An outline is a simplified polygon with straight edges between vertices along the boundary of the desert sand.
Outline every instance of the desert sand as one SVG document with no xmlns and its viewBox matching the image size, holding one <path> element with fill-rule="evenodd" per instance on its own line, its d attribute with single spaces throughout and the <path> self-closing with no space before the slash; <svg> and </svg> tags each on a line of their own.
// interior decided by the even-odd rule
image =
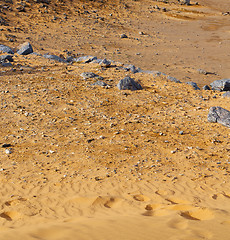
<svg viewBox="0 0 230 240">
<path fill-rule="evenodd" d="M 15 49 L 22 43 L 29 40 L 35 52 L 55 54 L 61 57 L 91 55 L 116 61 L 110 67 L 103 67 L 97 63 L 62 63 L 32 54 L 24 56 L 15 53 L 12 66 L 0 68 L 0 94 L 1 98 L 0 131 L 1 154 L 0 165 L 0 240 L 24 240 L 73 240 L 141 240 L 186 240 L 217 239 L 228 240 L 230 235 L 230 139 L 230 129 L 219 124 L 207 122 L 209 107 L 218 106 L 230 110 L 230 98 L 223 97 L 223 92 L 202 90 L 203 85 L 218 79 L 230 78 L 229 60 L 230 20 L 228 0 L 208 1 L 191 2 L 191 6 L 181 5 L 176 1 L 114 1 L 50 1 L 1 2 L 1 16 L 6 22 L 1 27 L 1 43 Z M 127 75 L 139 82 L 144 89 L 136 91 L 118 90 L 117 83 Z M 124 64 L 132 64 L 144 70 L 160 71 L 166 74 L 132 73 L 123 69 Z M 92 85 L 98 79 L 81 77 L 83 72 L 92 72 L 100 76 L 108 86 L 104 87 Z M 187 81 L 196 82 L 201 90 L 194 90 Z M 171 82 L 166 76 L 177 77 L 182 83 Z M 204 69 L 207 74 L 201 74 L 197 69 Z M 121 34 L 126 34 L 128 38 L 121 38 Z"/>
</svg>

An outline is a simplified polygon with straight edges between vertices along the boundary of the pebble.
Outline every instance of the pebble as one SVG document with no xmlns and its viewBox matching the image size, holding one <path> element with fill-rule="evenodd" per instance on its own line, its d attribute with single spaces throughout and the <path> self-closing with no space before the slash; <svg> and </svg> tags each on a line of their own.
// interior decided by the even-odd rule
<svg viewBox="0 0 230 240">
<path fill-rule="evenodd" d="M 11 154 L 13 152 L 9 149 L 5 149 L 5 153 L 7 154 Z"/>
<path fill-rule="evenodd" d="M 121 34 L 120 37 L 121 38 L 127 38 L 129 37 L 125 34 Z"/>
</svg>

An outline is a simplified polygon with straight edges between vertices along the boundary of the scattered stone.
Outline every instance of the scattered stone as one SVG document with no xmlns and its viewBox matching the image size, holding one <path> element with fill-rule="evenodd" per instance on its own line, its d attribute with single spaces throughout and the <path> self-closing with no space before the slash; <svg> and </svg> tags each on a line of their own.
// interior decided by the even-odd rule
<svg viewBox="0 0 230 240">
<path fill-rule="evenodd" d="M 0 52 L 2 52 L 10 54 L 14 54 L 13 50 L 9 47 L 1 44 L 0 47 Z"/>
<path fill-rule="evenodd" d="M 197 69 L 198 73 L 206 75 L 209 73 L 205 70 L 201 69 Z"/>
<path fill-rule="evenodd" d="M 203 90 L 211 90 L 210 86 L 206 85 L 204 87 L 203 85 Z"/>
<path fill-rule="evenodd" d="M 82 72 L 80 76 L 83 77 L 84 80 L 91 78 L 95 78 L 100 76 L 92 72 L 83 72 L 83 74 Z"/>
<path fill-rule="evenodd" d="M 93 56 L 81 56 L 83 57 L 76 58 L 75 57 L 74 62 L 81 63 L 89 63 L 97 59 L 97 57 Z"/>
<path fill-rule="evenodd" d="M 125 70 L 130 71 L 133 73 L 141 72 L 142 70 L 141 69 L 136 67 L 137 66 L 131 65 L 125 65 L 124 68 Z"/>
<path fill-rule="evenodd" d="M 48 59 L 60 62 L 66 62 L 64 59 L 56 55 L 53 55 L 45 54 L 42 56 Z"/>
<path fill-rule="evenodd" d="M 174 77 L 168 76 L 167 75 L 167 79 L 173 82 L 177 83 L 181 83 L 182 82 Z"/>
<path fill-rule="evenodd" d="M 230 91 L 228 91 L 224 93 L 223 96 L 224 97 L 230 97 Z"/>
<path fill-rule="evenodd" d="M 124 78 L 125 79 L 120 80 L 118 84 L 117 85 L 118 89 L 121 90 L 133 90 L 131 91 L 137 90 L 141 90 L 143 89 L 142 86 L 133 79 L 128 76 Z"/>
<path fill-rule="evenodd" d="M 230 91 L 230 79 L 224 79 L 220 80 L 216 80 L 210 84 L 212 88 L 212 90 L 223 91 Z"/>
<path fill-rule="evenodd" d="M 108 59 L 103 59 L 99 64 L 103 67 L 109 67 L 111 65 L 111 61 L 107 60 Z"/>
<path fill-rule="evenodd" d="M 92 84 L 93 85 L 104 87 L 109 85 L 102 81 L 98 81 Z"/>
<path fill-rule="evenodd" d="M 197 83 L 193 82 L 187 82 L 185 83 L 192 86 L 194 90 L 200 90 L 200 89 L 197 85 Z"/>
<path fill-rule="evenodd" d="M 13 60 L 13 56 L 11 55 L 1 55 L 0 57 L 0 61 L 3 62 L 5 62 L 7 59 L 10 63 L 11 62 L 15 61 Z"/>
<path fill-rule="evenodd" d="M 123 38 L 127 38 L 129 37 L 125 34 L 121 34 L 121 36 L 119 37 Z"/>
<path fill-rule="evenodd" d="M 227 110 L 221 107 L 217 107 L 219 106 L 215 107 L 211 107 L 208 114 L 208 121 L 213 123 L 217 123 L 216 122 L 221 124 L 225 126 L 230 128 L 230 111 Z"/>
<path fill-rule="evenodd" d="M 16 52 L 20 55 L 27 55 L 33 53 L 33 49 L 30 43 L 28 42 L 26 42 L 24 43 L 19 46 L 19 50 Z"/>
</svg>

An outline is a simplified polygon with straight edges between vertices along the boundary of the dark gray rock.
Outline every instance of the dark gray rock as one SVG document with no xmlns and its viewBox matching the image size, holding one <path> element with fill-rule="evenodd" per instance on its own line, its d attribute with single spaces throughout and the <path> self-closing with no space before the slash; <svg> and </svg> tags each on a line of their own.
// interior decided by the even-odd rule
<svg viewBox="0 0 230 240">
<path fill-rule="evenodd" d="M 33 49 L 30 43 L 28 42 L 26 42 L 24 43 L 19 46 L 19 50 L 16 52 L 20 55 L 27 55 L 33 53 Z"/>
<path fill-rule="evenodd" d="M 217 107 L 219 106 L 215 107 L 211 107 L 208 114 L 208 121 L 213 123 L 217 123 L 216 122 L 221 124 L 227 127 L 230 127 L 230 111 L 227 110 L 221 107 Z"/>
<path fill-rule="evenodd" d="M 0 47 L 0 52 L 2 52 L 10 54 L 14 54 L 13 50 L 9 47 L 1 44 Z"/>
<path fill-rule="evenodd" d="M 203 86 L 203 90 L 211 90 L 211 89 L 208 85 L 204 85 L 206 86 Z"/>
<path fill-rule="evenodd" d="M 133 65 L 125 65 L 124 68 L 126 71 L 129 71 L 133 73 L 137 73 L 143 71 L 141 69 Z"/>
<path fill-rule="evenodd" d="M 226 92 L 221 96 L 226 97 L 230 97 L 230 91 L 228 91 Z"/>
<path fill-rule="evenodd" d="M 48 59 L 60 62 L 66 62 L 64 59 L 56 55 L 52 55 L 46 54 L 42 56 Z"/>
<path fill-rule="evenodd" d="M 141 90 L 143 89 L 142 86 L 133 79 L 128 76 L 124 78 L 125 79 L 120 80 L 118 84 L 117 85 L 118 89 L 121 90 L 133 90 L 131 91 L 137 90 Z"/>
<path fill-rule="evenodd" d="M 89 63 L 97 59 L 97 57 L 93 56 L 81 56 L 83 57 L 76 58 L 75 57 L 74 62 L 83 63 Z"/>
<path fill-rule="evenodd" d="M 1 55 L 0 57 L 0 61 L 3 62 L 10 61 L 8 62 L 13 62 L 14 60 L 13 61 L 13 56 L 11 55 Z"/>
<path fill-rule="evenodd" d="M 224 79 L 220 80 L 216 80 L 210 84 L 212 88 L 212 90 L 223 91 L 230 91 L 230 79 Z"/>
<path fill-rule="evenodd" d="M 194 90 L 200 90 L 200 89 L 195 82 L 187 82 L 185 83 L 192 86 Z"/>
<path fill-rule="evenodd" d="M 173 82 L 177 83 L 181 83 L 182 82 L 174 77 L 168 76 L 167 75 L 167 79 Z"/>
<path fill-rule="evenodd" d="M 104 87 L 109 85 L 102 81 L 98 81 L 92 84 L 92 85 Z"/>
</svg>

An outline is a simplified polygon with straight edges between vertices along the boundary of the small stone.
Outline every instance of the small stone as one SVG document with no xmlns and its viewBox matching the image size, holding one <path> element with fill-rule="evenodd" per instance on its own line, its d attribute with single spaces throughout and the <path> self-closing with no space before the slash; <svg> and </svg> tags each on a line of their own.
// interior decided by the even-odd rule
<svg viewBox="0 0 230 240">
<path fill-rule="evenodd" d="M 2 61 L 5 62 L 6 60 L 10 62 L 11 62 L 15 61 L 13 60 L 13 56 L 11 55 L 1 55 L 0 58 L 1 63 Z"/>
<path fill-rule="evenodd" d="M 81 56 L 83 57 L 75 58 L 73 60 L 74 62 L 81 63 L 89 63 L 95 60 L 97 60 L 97 57 L 93 56 Z"/>
<path fill-rule="evenodd" d="M 43 57 L 48 59 L 60 62 L 66 62 L 65 59 L 64 59 L 60 57 L 55 55 L 45 54 L 44 53 Z"/>
<path fill-rule="evenodd" d="M 13 152 L 9 149 L 5 149 L 5 153 L 7 154 L 11 154 Z"/>
<path fill-rule="evenodd" d="M 206 75 L 208 74 L 206 70 L 200 69 L 196 70 L 198 71 L 198 73 Z"/>
<path fill-rule="evenodd" d="M 84 80 L 91 78 L 93 78 L 100 77 L 98 75 L 92 72 L 83 72 L 83 74 L 82 72 L 80 76 L 83 77 Z"/>
<path fill-rule="evenodd" d="M 192 86 L 194 90 L 200 90 L 200 89 L 197 85 L 197 83 L 193 82 L 187 82 L 185 83 Z"/>
<path fill-rule="evenodd" d="M 183 135 L 184 131 L 180 131 L 179 134 L 182 135 Z"/>
<path fill-rule="evenodd" d="M 0 47 L 0 52 L 2 52 L 10 54 L 14 54 L 13 50 L 9 47 L 1 44 Z"/>
<path fill-rule="evenodd" d="M 119 37 L 124 38 L 128 38 L 126 34 L 121 34 L 121 36 Z"/>
<path fill-rule="evenodd" d="M 206 86 L 203 86 L 203 90 L 211 90 L 211 89 L 208 85 L 204 85 Z"/>
<path fill-rule="evenodd" d="M 33 53 L 33 49 L 30 43 L 28 42 L 26 42 L 24 43 L 19 46 L 19 50 L 16 52 L 20 55 L 27 55 Z"/>
<path fill-rule="evenodd" d="M 107 60 L 108 59 L 104 59 L 98 64 L 101 65 L 103 67 L 109 67 L 111 65 L 111 61 Z"/>
<path fill-rule="evenodd" d="M 98 81 L 96 82 L 91 85 L 99 86 L 103 87 L 108 86 L 105 82 L 101 81 Z"/>
<path fill-rule="evenodd" d="M 133 90 L 131 91 L 137 90 L 141 90 L 143 89 L 142 86 L 133 79 L 128 76 L 124 78 L 125 79 L 120 80 L 118 84 L 117 85 L 118 89 L 121 90 Z"/>
</svg>

